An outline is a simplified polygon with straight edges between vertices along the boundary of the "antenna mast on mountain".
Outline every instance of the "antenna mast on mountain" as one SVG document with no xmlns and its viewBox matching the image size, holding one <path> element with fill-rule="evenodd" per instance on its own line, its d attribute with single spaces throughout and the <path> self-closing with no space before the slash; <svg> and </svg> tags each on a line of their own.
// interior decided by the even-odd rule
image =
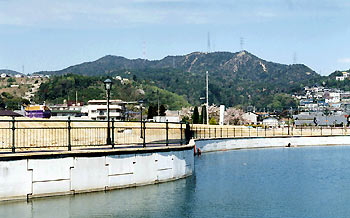
<svg viewBox="0 0 350 218">
<path fill-rule="evenodd" d="M 208 100 L 209 96 L 209 84 L 208 75 L 208 71 L 206 71 L 206 123 L 208 126 L 209 122 L 209 99 Z"/>
<path fill-rule="evenodd" d="M 210 32 L 208 32 L 207 39 L 207 53 L 210 53 L 211 51 L 210 38 Z"/>
<path fill-rule="evenodd" d="M 22 65 L 22 72 L 24 75 L 24 65 Z"/>
<path fill-rule="evenodd" d="M 242 51 L 244 47 L 244 39 L 242 36 L 240 39 L 240 47 Z"/>
<path fill-rule="evenodd" d="M 145 61 L 146 59 L 146 41 L 143 41 L 142 50 L 142 56 Z"/>
<path fill-rule="evenodd" d="M 293 57 L 293 64 L 297 64 L 297 56 L 296 52 L 294 52 Z"/>
</svg>

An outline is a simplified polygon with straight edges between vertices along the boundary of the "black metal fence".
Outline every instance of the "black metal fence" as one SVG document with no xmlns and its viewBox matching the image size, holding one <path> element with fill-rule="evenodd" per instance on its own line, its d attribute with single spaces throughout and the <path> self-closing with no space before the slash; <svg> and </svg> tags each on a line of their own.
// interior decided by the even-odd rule
<svg viewBox="0 0 350 218">
<path fill-rule="evenodd" d="M 250 137 L 270 137 L 293 136 L 333 136 L 350 135 L 350 128 L 348 127 L 311 127 L 302 127 L 304 126 L 296 127 L 287 127 L 273 128 L 263 127 L 241 126 L 232 126 L 196 125 L 191 128 L 193 133 L 193 137 L 197 139 L 204 138 L 227 138 Z"/>
<path fill-rule="evenodd" d="M 185 124 L 167 122 L 161 123 L 133 121 L 128 122 L 110 121 L 111 144 L 107 144 L 107 121 L 75 120 L 42 120 L 16 119 L 14 118 L 10 120 L 0 120 L 0 150 L 14 152 L 21 151 L 44 150 L 54 150 L 52 149 L 62 150 L 83 149 L 84 147 L 109 148 L 136 147 L 157 146 L 180 145 L 185 144 Z"/>
</svg>

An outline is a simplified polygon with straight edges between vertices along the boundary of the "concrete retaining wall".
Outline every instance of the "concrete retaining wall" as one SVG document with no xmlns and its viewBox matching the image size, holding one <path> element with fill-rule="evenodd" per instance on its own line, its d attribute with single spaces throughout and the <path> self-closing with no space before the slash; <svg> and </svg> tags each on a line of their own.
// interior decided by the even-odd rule
<svg viewBox="0 0 350 218">
<path fill-rule="evenodd" d="M 314 146 L 321 145 L 319 146 L 332 145 L 350 145 L 350 136 L 330 136 L 326 137 L 317 136 L 313 137 L 291 137 L 257 138 L 244 138 L 224 139 L 202 140 L 195 140 L 196 147 L 201 149 L 202 152 L 207 152 L 227 150 L 236 149 L 263 148 L 276 147 L 285 147 L 290 143 L 291 146 Z"/>
<path fill-rule="evenodd" d="M 194 167 L 193 149 L 188 149 L 181 150 L 177 149 L 164 152 L 147 152 L 132 154 L 110 155 L 106 155 L 91 157 L 74 157 L 52 158 L 52 157 L 36 159 L 27 158 L 18 160 L 0 160 L 0 200 L 6 200 L 23 199 L 40 196 L 46 196 L 68 194 L 72 194 L 82 192 L 86 192 L 136 186 L 157 183 L 178 179 L 192 174 Z"/>
</svg>

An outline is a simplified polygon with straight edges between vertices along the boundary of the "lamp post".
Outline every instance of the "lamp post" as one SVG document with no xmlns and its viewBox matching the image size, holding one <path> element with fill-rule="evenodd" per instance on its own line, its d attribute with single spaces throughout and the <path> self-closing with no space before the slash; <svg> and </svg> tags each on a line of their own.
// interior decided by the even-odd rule
<svg viewBox="0 0 350 218">
<path fill-rule="evenodd" d="M 110 98 L 110 92 L 112 85 L 112 81 L 110 79 L 106 79 L 104 82 L 106 92 L 107 96 L 107 136 L 106 143 L 107 145 L 111 145 L 112 144 L 111 140 L 110 129 L 110 112 L 109 108 Z"/>
<path fill-rule="evenodd" d="M 143 131 L 142 126 L 143 128 L 143 124 L 142 121 L 143 123 L 142 116 L 142 108 L 143 100 L 139 100 L 138 102 L 140 107 L 141 113 L 140 121 L 141 125 L 140 138 L 143 138 Z"/>
</svg>

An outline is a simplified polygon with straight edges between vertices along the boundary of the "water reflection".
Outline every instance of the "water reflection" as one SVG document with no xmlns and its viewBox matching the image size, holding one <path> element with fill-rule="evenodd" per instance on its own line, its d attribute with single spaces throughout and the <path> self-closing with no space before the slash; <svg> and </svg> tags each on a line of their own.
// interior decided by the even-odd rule
<svg viewBox="0 0 350 218">
<path fill-rule="evenodd" d="M 9 202 L 1 203 L 0 208 L 1 217 L 34 217 L 38 218 L 55 217 L 65 218 L 72 217 L 185 217 L 189 210 L 189 202 L 193 202 L 193 194 L 196 182 L 195 175 L 186 179 L 162 184 L 104 192 L 100 192 L 67 196 L 34 199 L 28 202 Z"/>
</svg>

